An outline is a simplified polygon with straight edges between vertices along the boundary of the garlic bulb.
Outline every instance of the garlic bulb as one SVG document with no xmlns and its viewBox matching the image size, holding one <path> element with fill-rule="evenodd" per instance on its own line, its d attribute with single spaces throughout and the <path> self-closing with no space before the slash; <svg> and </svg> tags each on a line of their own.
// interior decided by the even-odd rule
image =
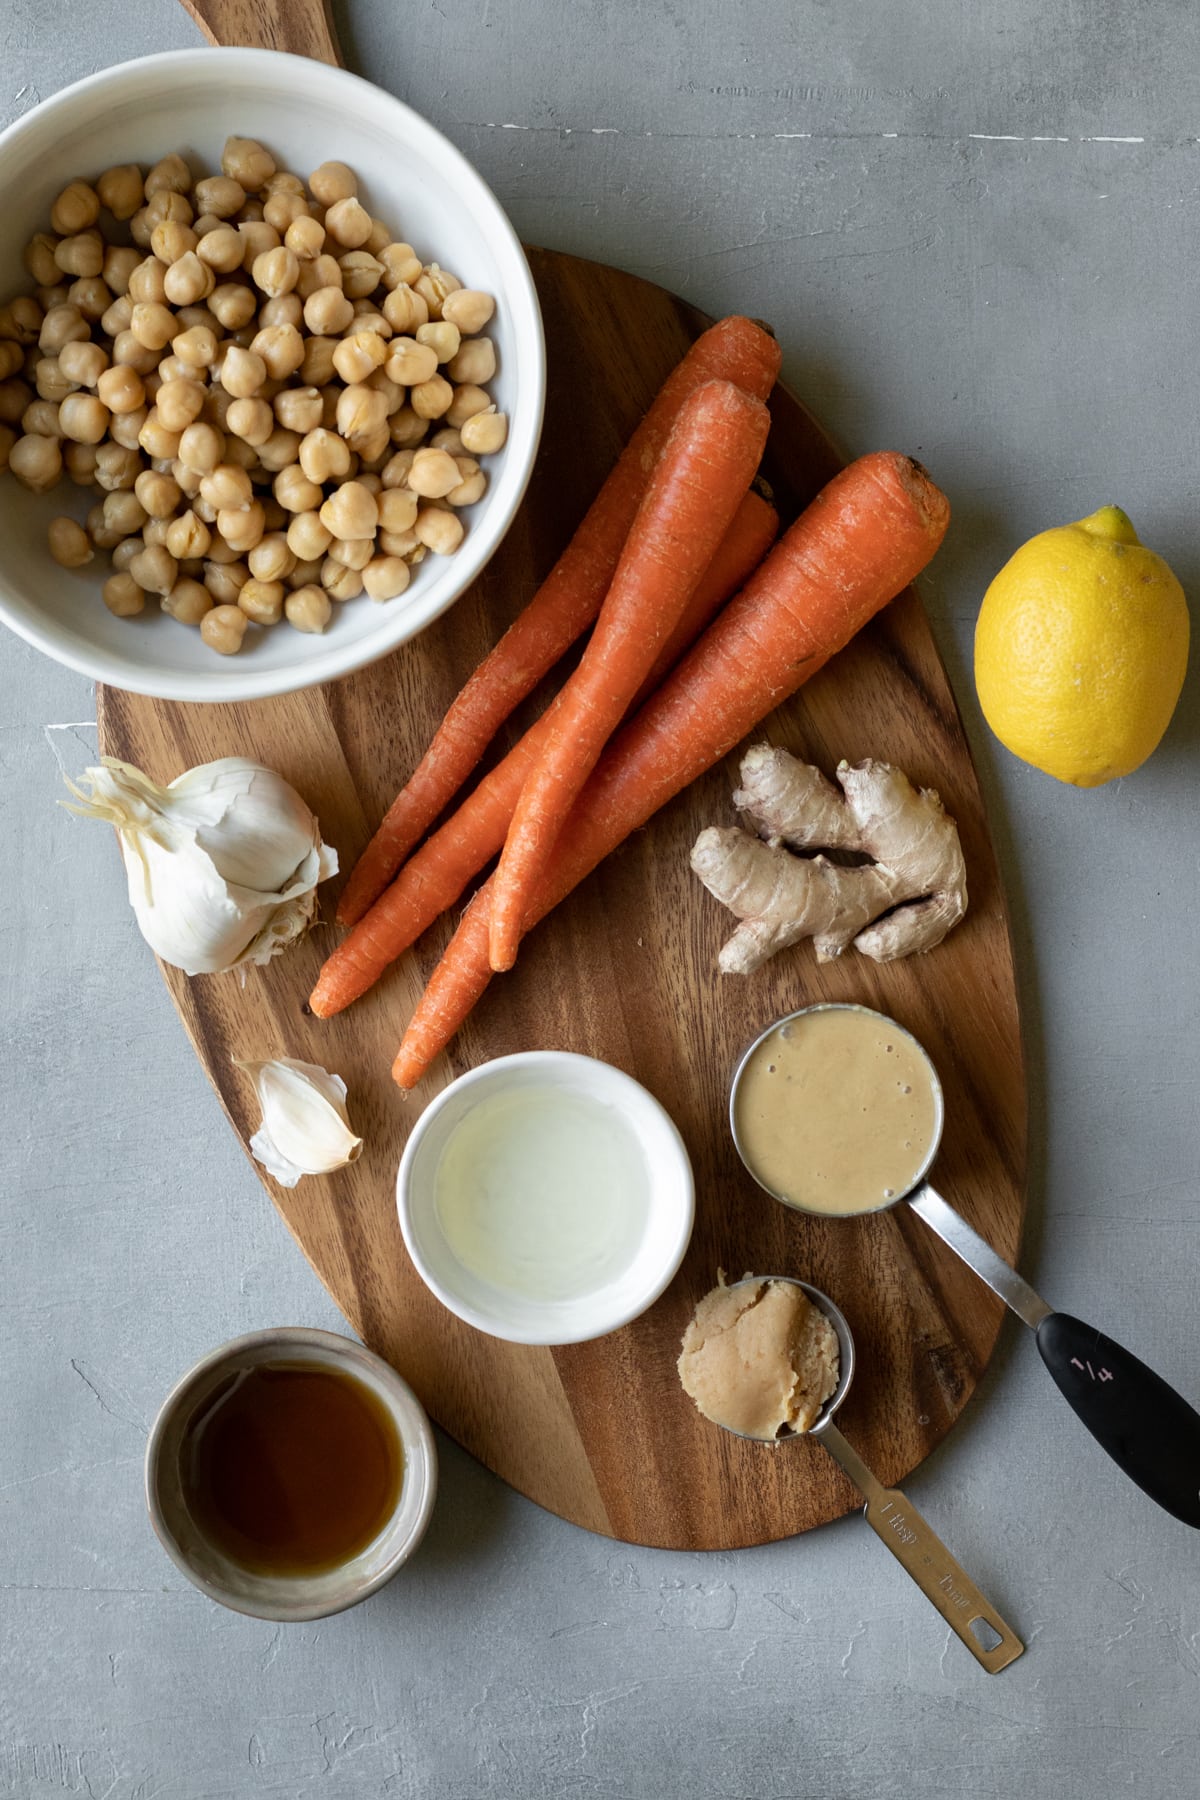
<svg viewBox="0 0 1200 1800">
<path fill-rule="evenodd" d="M 190 975 L 219 972 L 250 963 L 264 964 L 306 930 L 316 911 L 316 886 L 338 871 L 337 853 L 322 844 L 317 820 L 295 790 L 275 772 L 246 758 L 229 757 L 193 768 L 162 788 L 132 766 L 109 757 L 81 775 L 88 792 L 68 781 L 78 805 L 62 804 L 82 816 L 104 820 L 116 827 L 126 868 L 129 898 L 143 936 L 161 959 Z"/>
<path fill-rule="evenodd" d="M 253 1155 L 282 1186 L 294 1187 L 303 1175 L 326 1173 L 357 1160 L 363 1141 L 350 1130 L 345 1102 L 347 1089 L 342 1079 L 319 1066 L 285 1058 L 237 1064 L 252 1075 L 262 1109 L 262 1124 L 249 1143 Z"/>
</svg>

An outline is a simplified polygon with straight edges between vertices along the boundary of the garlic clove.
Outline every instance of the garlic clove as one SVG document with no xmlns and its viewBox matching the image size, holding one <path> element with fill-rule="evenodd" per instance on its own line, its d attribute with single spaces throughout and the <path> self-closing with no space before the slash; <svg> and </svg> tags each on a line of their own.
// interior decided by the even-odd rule
<svg viewBox="0 0 1200 1800">
<path fill-rule="evenodd" d="M 237 1063 L 252 1076 L 262 1110 L 262 1124 L 249 1142 L 252 1154 L 280 1185 L 293 1188 L 304 1175 L 327 1173 L 358 1160 L 364 1141 L 351 1131 L 346 1106 L 346 1086 L 342 1079 L 319 1066 L 287 1058 Z"/>
</svg>

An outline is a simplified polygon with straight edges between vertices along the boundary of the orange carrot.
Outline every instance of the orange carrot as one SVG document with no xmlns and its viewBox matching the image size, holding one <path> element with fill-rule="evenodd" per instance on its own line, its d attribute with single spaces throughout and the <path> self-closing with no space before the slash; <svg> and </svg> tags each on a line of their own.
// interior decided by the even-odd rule
<svg viewBox="0 0 1200 1800">
<path fill-rule="evenodd" d="M 713 382 L 695 391 L 685 402 L 653 474 L 582 659 L 564 687 L 551 727 L 516 805 L 494 880 L 491 916 L 490 956 L 493 969 L 508 970 L 515 961 L 526 908 L 572 805 L 683 612 L 733 517 L 764 451 L 771 418 L 765 405 L 727 382 Z"/>
<path fill-rule="evenodd" d="M 719 761 L 771 710 L 807 680 L 926 565 L 945 535 L 949 505 L 918 463 L 894 453 L 875 453 L 841 471 L 785 535 L 748 585 L 722 613 L 667 682 L 611 745 L 579 799 L 523 922 L 527 931 L 594 869 L 598 862 L 692 780 Z M 413 1015 L 392 1070 L 398 1086 L 411 1089 L 458 1030 L 489 982 L 490 882 L 475 896 Z"/>
<path fill-rule="evenodd" d="M 313 1013 L 322 1018 L 337 1014 L 371 987 L 391 963 L 457 899 L 468 882 L 501 847 L 520 791 L 545 737 L 549 719 L 545 714 L 500 764 L 479 785 L 454 815 L 416 852 L 382 896 L 327 959 L 308 1003 Z M 775 538 L 779 520 L 773 507 L 753 492 L 747 494 L 669 642 L 665 646 L 635 705 L 656 685 L 761 561 Z"/>
<path fill-rule="evenodd" d="M 750 320 L 735 316 L 723 319 L 699 337 L 672 372 L 626 446 L 571 541 L 527 606 L 475 671 L 452 704 L 429 747 L 361 857 L 338 903 L 337 920 L 346 925 L 355 923 L 385 888 L 409 851 L 466 780 L 500 725 L 594 620 L 608 588 L 650 474 L 686 397 L 708 380 L 723 379 L 764 400 L 778 377 L 781 355 L 777 341 Z"/>
</svg>

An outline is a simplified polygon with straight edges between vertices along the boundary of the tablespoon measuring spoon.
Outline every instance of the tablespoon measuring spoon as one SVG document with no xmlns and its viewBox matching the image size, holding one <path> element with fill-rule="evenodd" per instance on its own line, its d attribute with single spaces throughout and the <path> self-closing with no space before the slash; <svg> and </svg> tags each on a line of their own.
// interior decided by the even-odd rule
<svg viewBox="0 0 1200 1800">
<path fill-rule="evenodd" d="M 842 1311 L 819 1289 L 792 1277 L 748 1277 L 729 1286 L 733 1289 L 773 1282 L 797 1286 L 830 1323 L 838 1339 L 839 1369 L 837 1386 L 806 1435 L 786 1429 L 774 1438 L 760 1438 L 723 1425 L 731 1434 L 752 1442 L 779 1444 L 805 1435 L 814 1439 L 832 1456 L 865 1499 L 864 1514 L 868 1524 L 987 1673 L 997 1673 L 1023 1654 L 1024 1644 L 975 1585 L 901 1490 L 884 1487 L 832 1421 L 844 1400 L 855 1371 L 854 1339 Z"/>
<path fill-rule="evenodd" d="M 773 1023 L 749 1048 L 735 1072 L 730 1095 L 730 1123 L 736 1147 L 753 1179 L 784 1204 L 815 1216 L 842 1218 L 883 1211 L 904 1203 L 917 1213 L 1034 1332 L 1041 1357 L 1064 1397 L 1105 1450 L 1130 1478 L 1164 1509 L 1185 1523 L 1200 1528 L 1200 1415 L 1156 1373 L 1100 1331 L 1067 1314 L 1054 1311 L 933 1187 L 927 1177 L 939 1150 L 944 1120 L 944 1095 L 932 1059 L 910 1032 L 884 1015 L 856 1005 L 822 1004 L 801 1009 Z M 926 1151 L 916 1168 L 871 1204 L 838 1205 L 832 1190 L 827 1204 L 809 1204 L 787 1190 L 776 1166 L 774 1182 L 763 1175 L 764 1139 L 756 1146 L 753 1110 L 739 1102 L 773 1041 L 782 1050 L 786 1029 L 822 1014 L 858 1015 L 915 1052 L 918 1070 L 929 1081 L 931 1102 Z M 804 1093 L 798 1088 L 794 1104 L 804 1107 Z"/>
</svg>

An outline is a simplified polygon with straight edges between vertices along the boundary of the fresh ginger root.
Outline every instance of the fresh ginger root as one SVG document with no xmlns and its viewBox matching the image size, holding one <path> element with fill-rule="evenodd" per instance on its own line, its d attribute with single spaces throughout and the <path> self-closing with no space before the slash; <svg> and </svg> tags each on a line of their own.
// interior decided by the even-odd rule
<svg viewBox="0 0 1200 1800">
<path fill-rule="evenodd" d="M 834 960 L 850 945 L 879 962 L 933 948 L 963 918 L 967 903 L 965 868 L 956 827 L 933 790 L 914 788 L 900 769 L 882 762 L 840 763 L 836 771 L 841 793 L 819 770 L 765 743 L 749 749 L 741 765 L 742 788 L 734 793 L 734 804 L 759 829 L 759 837 L 739 827 L 702 830 L 691 853 L 691 867 L 711 893 L 743 921 L 719 954 L 723 973 L 749 974 L 778 951 L 810 936 L 819 961 Z M 862 866 L 842 866 L 821 855 L 795 855 L 793 850 L 859 852 L 873 859 Z"/>
</svg>

